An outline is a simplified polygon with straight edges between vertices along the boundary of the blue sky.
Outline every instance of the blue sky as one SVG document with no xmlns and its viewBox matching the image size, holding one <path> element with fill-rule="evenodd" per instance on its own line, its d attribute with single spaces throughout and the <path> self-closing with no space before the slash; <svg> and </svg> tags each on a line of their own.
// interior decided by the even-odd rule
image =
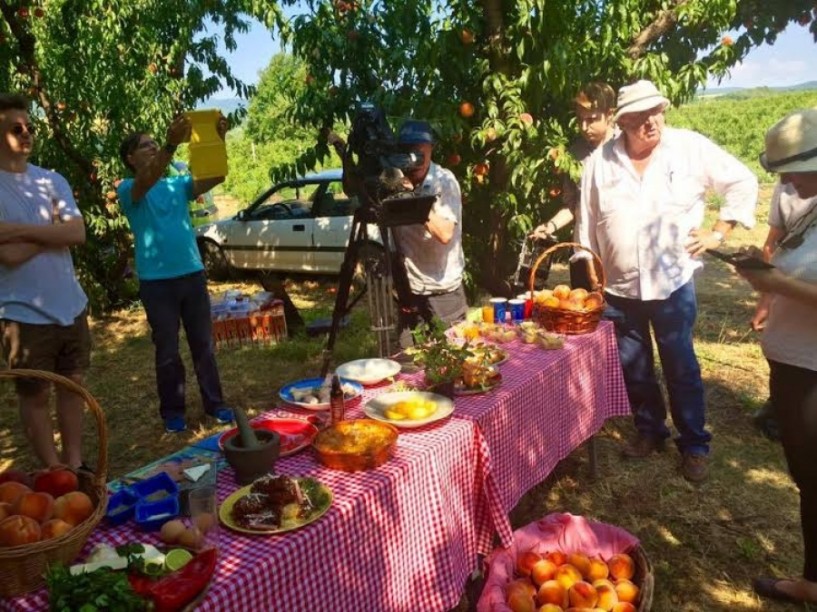
<svg viewBox="0 0 817 612">
<path fill-rule="evenodd" d="M 720 83 L 710 83 L 714 87 L 746 87 L 795 85 L 807 81 L 817 80 L 817 63 L 814 59 L 817 46 L 807 28 L 796 24 L 790 24 L 773 45 L 763 45 L 752 50 L 743 63 L 733 68 L 731 75 Z M 255 23 L 248 33 L 237 36 L 238 50 L 227 56 L 237 77 L 245 82 L 255 84 L 258 80 L 258 74 L 268 63 L 273 54 L 280 50 L 280 42 L 276 39 L 259 23 Z M 230 92 L 225 92 L 222 97 L 231 97 Z"/>
</svg>

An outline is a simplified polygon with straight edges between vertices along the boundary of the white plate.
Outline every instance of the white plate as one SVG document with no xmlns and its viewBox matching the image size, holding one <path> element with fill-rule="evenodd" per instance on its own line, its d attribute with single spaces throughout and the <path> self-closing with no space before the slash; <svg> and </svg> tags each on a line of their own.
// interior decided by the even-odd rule
<svg viewBox="0 0 817 612">
<path fill-rule="evenodd" d="M 321 387 L 324 383 L 324 379 L 320 378 L 309 378 L 289 383 L 283 386 L 279 392 L 279 397 L 284 401 L 290 404 L 309 410 L 317 411 L 328 410 L 330 406 L 329 402 L 320 403 L 320 402 L 312 404 L 295 400 L 292 394 L 292 390 L 309 390 Z M 341 384 L 353 390 L 344 393 L 344 398 L 347 402 L 351 401 L 360 396 L 363 392 L 363 388 L 359 383 L 341 377 Z"/>
<path fill-rule="evenodd" d="M 397 362 L 393 360 L 380 358 L 371 358 L 367 359 L 360 359 L 348 362 L 341 365 L 336 368 L 336 373 L 342 378 L 358 382 L 365 385 L 374 385 L 394 376 L 401 371 L 401 365 Z"/>
<path fill-rule="evenodd" d="M 417 428 L 446 418 L 454 412 L 454 402 L 448 398 L 438 394 L 420 391 L 405 391 L 384 393 L 372 399 L 364 407 L 364 413 L 371 418 L 391 424 L 399 428 Z M 435 413 L 425 419 L 415 420 L 406 419 L 402 420 L 393 420 L 386 417 L 383 412 L 400 401 L 405 401 L 419 396 L 421 399 L 434 401 L 437 406 Z"/>
</svg>

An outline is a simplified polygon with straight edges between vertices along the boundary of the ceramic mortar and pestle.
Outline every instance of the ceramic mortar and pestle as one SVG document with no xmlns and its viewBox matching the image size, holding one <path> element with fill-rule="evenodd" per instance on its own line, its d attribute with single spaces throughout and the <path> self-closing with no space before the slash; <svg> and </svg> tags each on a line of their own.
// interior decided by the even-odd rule
<svg viewBox="0 0 817 612">
<path fill-rule="evenodd" d="M 252 428 L 243 409 L 234 406 L 234 412 L 239 434 L 226 439 L 224 443 L 224 451 L 226 459 L 235 472 L 237 482 L 243 485 L 250 484 L 256 479 L 272 471 L 274 465 L 279 455 L 280 447 L 280 438 L 278 433 L 270 431 L 257 431 Z"/>
</svg>

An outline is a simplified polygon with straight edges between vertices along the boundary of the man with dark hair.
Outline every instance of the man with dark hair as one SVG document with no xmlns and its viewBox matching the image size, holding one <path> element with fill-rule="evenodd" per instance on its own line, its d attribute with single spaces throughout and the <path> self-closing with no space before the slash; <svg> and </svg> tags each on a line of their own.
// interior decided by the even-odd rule
<svg viewBox="0 0 817 612">
<path fill-rule="evenodd" d="M 160 411 L 167 433 L 177 433 L 186 430 L 185 411 L 185 371 L 179 351 L 179 325 L 184 325 L 205 412 L 221 423 L 233 422 L 233 410 L 225 406 L 211 335 L 212 326 L 209 297 L 203 265 L 193 232 L 187 203 L 224 181 L 224 176 L 195 181 L 191 175 L 163 176 L 178 146 L 190 138 L 191 126 L 186 116 L 180 115 L 173 119 L 166 132 L 166 143 L 161 149 L 154 139 L 143 133 L 129 134 L 120 147 L 120 158 L 135 177 L 123 180 L 117 189 L 120 203 L 134 235 L 136 263 L 140 284 L 139 292 L 152 332 Z M 226 118 L 220 116 L 216 129 L 223 140 L 227 130 Z"/>
<path fill-rule="evenodd" d="M 462 247 L 462 208 L 460 187 L 453 173 L 431 161 L 434 140 L 430 125 L 424 121 L 408 120 L 401 127 L 398 134 L 399 149 L 403 152 L 416 154 L 421 159 L 418 164 L 403 172 L 417 195 L 435 195 L 436 199 L 425 224 L 399 226 L 393 229 L 395 243 L 404 260 L 410 288 L 412 304 L 400 304 L 399 321 L 400 343 L 404 348 L 413 345 L 411 331 L 424 321 L 429 322 L 436 317 L 449 324 L 464 319 L 467 311 L 467 304 L 462 284 L 464 265 L 464 255 Z"/>
<path fill-rule="evenodd" d="M 90 337 L 86 314 L 87 298 L 77 280 L 69 247 L 85 242 L 85 225 L 68 183 L 61 175 L 28 163 L 33 150 L 35 129 L 28 114 L 28 102 L 18 95 L 0 94 L 0 346 L 9 367 L 47 371 L 62 375 L 80 384 L 90 362 Z M 82 467 L 81 446 L 83 398 L 59 386 L 56 392 L 56 406 L 62 445 L 61 457 L 56 450 L 49 407 L 51 384 L 37 379 L 18 379 L 16 385 L 22 422 L 28 439 L 41 463 L 46 466 L 64 464 L 74 469 Z"/>
<path fill-rule="evenodd" d="M 583 164 L 597 148 L 612 138 L 615 133 L 615 125 L 613 118 L 615 107 L 616 95 L 611 86 L 604 82 L 592 81 L 584 85 L 573 101 L 577 122 L 581 136 L 572 142 L 568 151 L 575 160 Z M 563 175 L 561 195 L 562 206 L 549 220 L 535 228 L 531 234 L 531 238 L 546 239 L 573 222 L 580 195 L 578 183 L 572 179 L 568 172 Z M 570 262 L 571 287 L 593 290 L 587 277 L 586 265 L 582 260 Z"/>
</svg>

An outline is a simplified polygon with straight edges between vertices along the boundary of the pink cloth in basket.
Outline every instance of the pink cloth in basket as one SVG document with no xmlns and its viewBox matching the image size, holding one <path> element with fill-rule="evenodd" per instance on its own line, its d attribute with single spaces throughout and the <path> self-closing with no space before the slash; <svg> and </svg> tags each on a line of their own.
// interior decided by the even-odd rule
<svg viewBox="0 0 817 612">
<path fill-rule="evenodd" d="M 505 586 L 515 578 L 515 568 L 517 556 L 524 551 L 532 551 L 543 554 L 557 550 L 565 553 L 582 552 L 591 557 L 597 556 L 606 561 L 615 554 L 629 551 L 639 545 L 639 540 L 623 529 L 612 525 L 590 521 L 583 517 L 565 513 L 554 513 L 515 531 L 513 535 L 513 543 L 509 548 L 497 548 L 486 558 L 485 563 L 488 573 L 484 588 L 477 606 L 477 612 L 503 612 L 511 610 L 505 603 Z"/>
</svg>

